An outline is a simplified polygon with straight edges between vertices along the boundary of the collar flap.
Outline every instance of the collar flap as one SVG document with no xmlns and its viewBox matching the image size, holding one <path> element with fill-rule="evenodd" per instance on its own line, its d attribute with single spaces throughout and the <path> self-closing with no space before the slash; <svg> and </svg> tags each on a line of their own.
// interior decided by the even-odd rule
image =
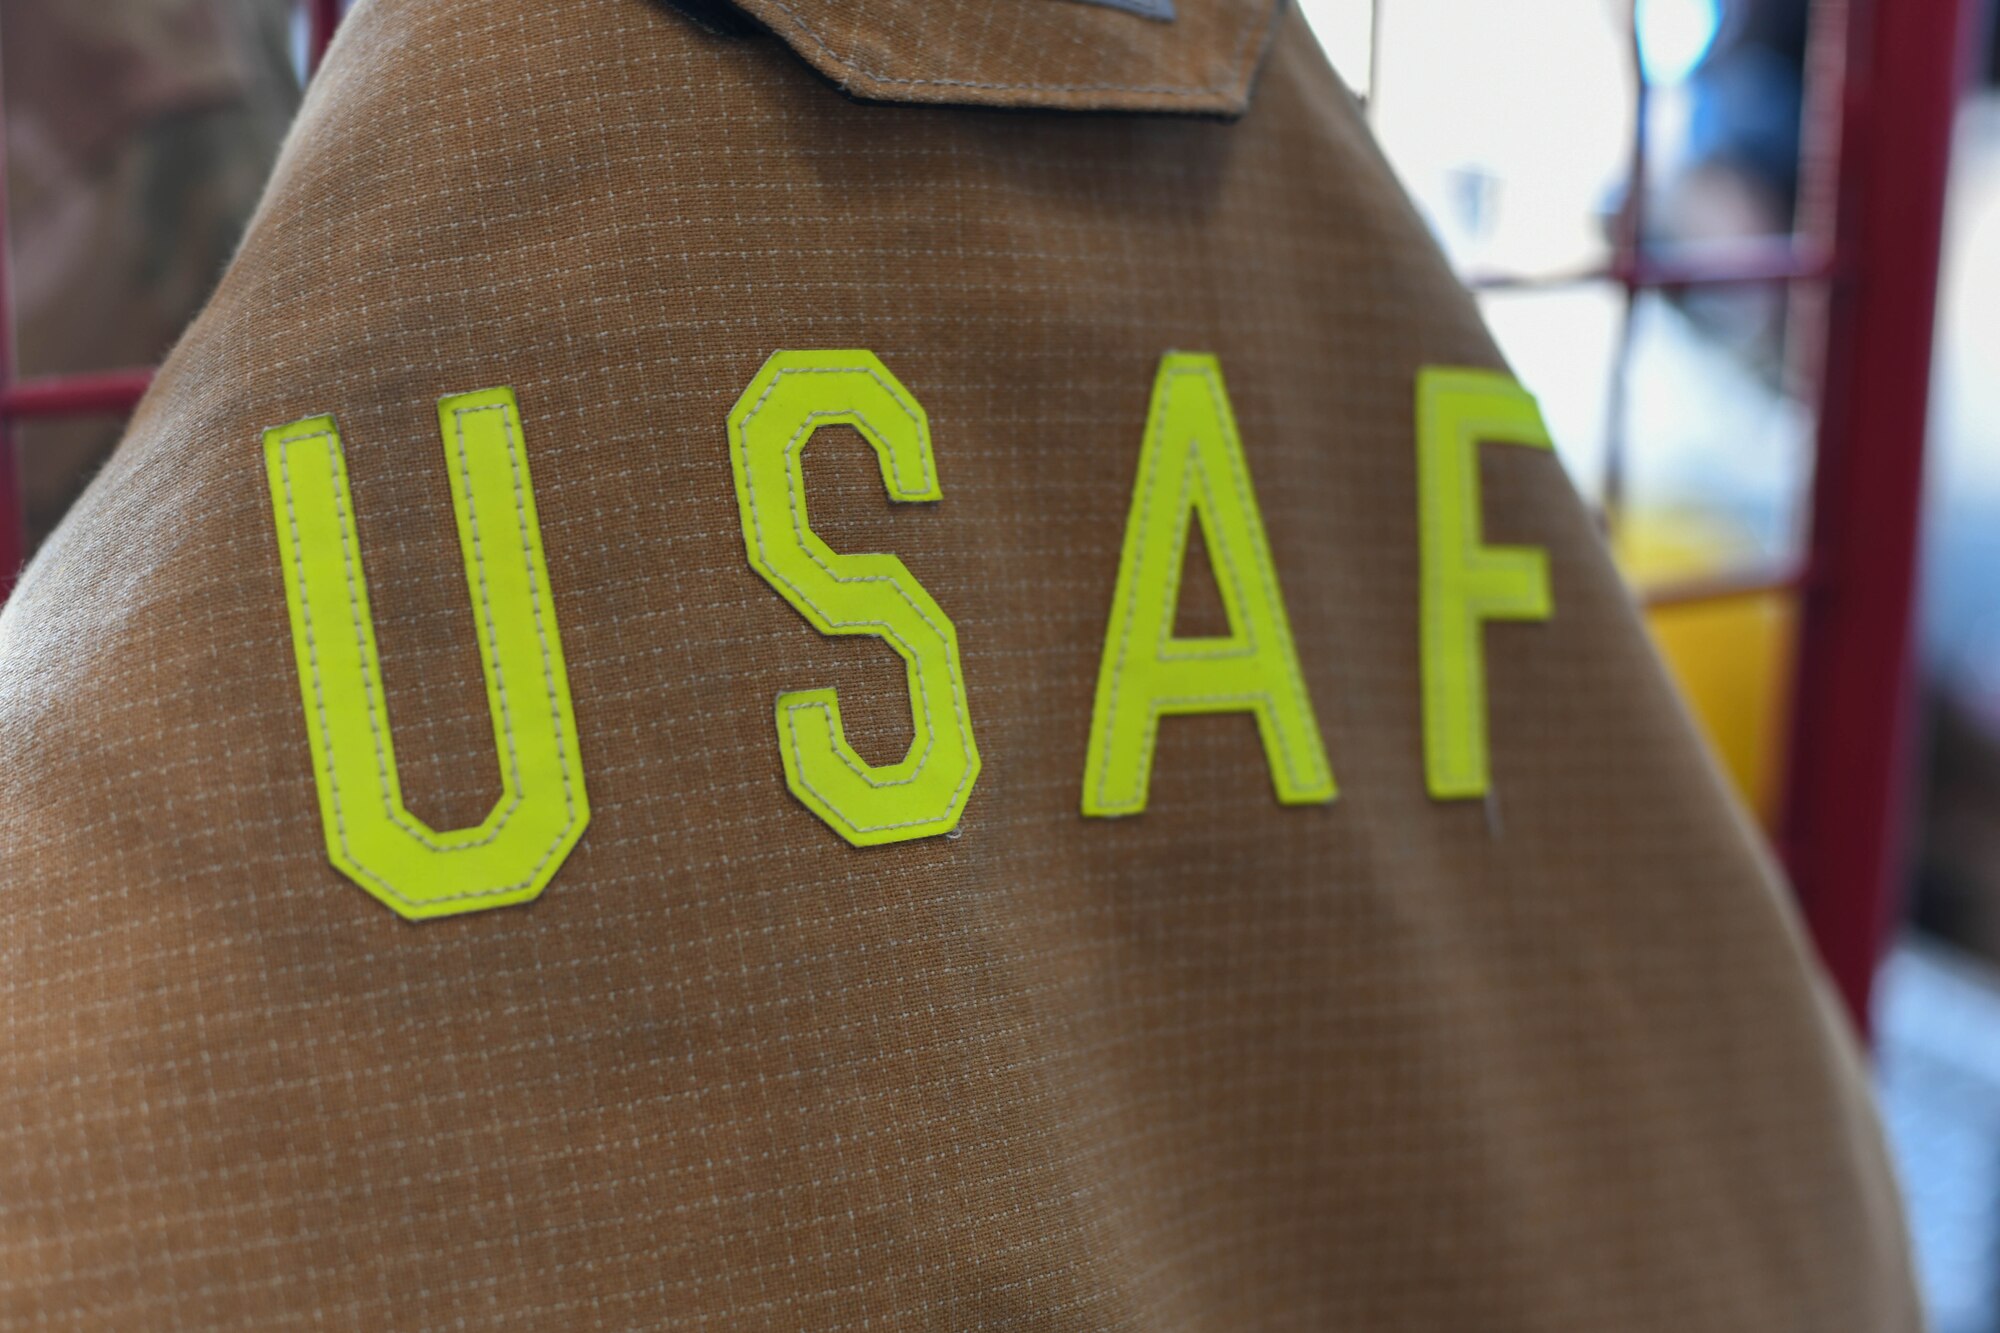
<svg viewBox="0 0 2000 1333">
<path fill-rule="evenodd" d="M 1151 111 L 1236 115 L 1247 109 L 1252 83 L 1282 0 L 871 0 L 735 0 L 850 95 L 871 100 L 1084 110 Z"/>
</svg>

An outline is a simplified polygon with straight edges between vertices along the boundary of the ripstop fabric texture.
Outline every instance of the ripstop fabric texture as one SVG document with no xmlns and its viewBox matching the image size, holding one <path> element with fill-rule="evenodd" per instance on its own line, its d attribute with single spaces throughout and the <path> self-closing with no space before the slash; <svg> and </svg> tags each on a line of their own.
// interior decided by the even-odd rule
<svg viewBox="0 0 2000 1333">
<path fill-rule="evenodd" d="M 314 84 L 237 260 L 140 407 L 117 454 L 0 611 L 0 1328 L 517 1329 L 1530 1330 L 1553 1333 L 1916 1329 L 1897 1203 L 1861 1068 L 1763 852 L 1690 732 L 1585 513 L 1547 450 L 1480 449 L 1483 539 L 1547 551 L 1553 616 L 1484 628 L 1491 789 L 1481 801 L 1427 795 L 1421 702 L 1416 390 L 1422 367 L 1504 368 L 1297 14 L 1237 0 L 1182 0 L 1173 24 L 1069 0 L 746 3 L 770 31 L 714 32 L 647 0 L 361 0 Z M 330 414 L 342 437 L 403 801 L 432 830 L 478 826 L 504 789 L 435 405 L 505 384 L 519 413 L 590 803 L 590 826 L 534 902 L 429 922 L 402 921 L 328 862 L 261 441 L 269 428 Z M 859 758 L 893 765 L 913 740 L 905 662 L 877 637 L 821 635 L 750 566 L 731 472 L 728 413 L 774 351 L 868 348 L 925 408 L 939 499 L 899 504 L 851 427 L 817 430 L 802 464 L 814 532 L 831 551 L 893 553 L 952 619 L 982 767 L 953 836 L 855 848 L 788 793 L 772 717 L 780 693 L 833 688 Z M 1143 814 L 1089 819 L 1078 809 L 1093 701 L 1155 373 L 1169 350 L 1219 365 L 1338 800 L 1282 805 L 1251 715 L 1163 718 Z M 1229 633 L 1198 535 L 1172 630 L 1181 639 Z M 1103 83 L 1210 92 L 1155 99 L 1218 115 L 1140 115 Z"/>
</svg>

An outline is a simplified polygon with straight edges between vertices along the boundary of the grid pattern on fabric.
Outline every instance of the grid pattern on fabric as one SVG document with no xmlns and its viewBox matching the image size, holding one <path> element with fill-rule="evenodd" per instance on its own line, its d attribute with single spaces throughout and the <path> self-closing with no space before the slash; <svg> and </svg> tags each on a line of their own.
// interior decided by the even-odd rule
<svg viewBox="0 0 2000 1333">
<path fill-rule="evenodd" d="M 715 37 L 638 0 L 374 1 L 356 12 L 312 93 L 240 258 L 143 405 L 121 450 L 0 618 L 0 1327 L 1249 1329 L 1914 1328 L 1891 1196 L 1862 1082 L 1753 840 L 1717 786 L 1556 463 L 1486 451 L 1487 534 L 1551 551 L 1557 618 L 1490 632 L 1495 808 L 1425 799 L 1417 695 L 1413 381 L 1421 364 L 1496 365 L 1491 346 L 1294 14 L 1240 123 L 854 105 L 767 37 Z M 258 442 L 262 428 L 331 411 L 345 439 L 405 793 L 433 825 L 476 822 L 499 786 L 434 422 L 437 397 L 505 384 L 518 394 L 591 791 L 592 829 L 534 905 L 415 927 L 332 872 L 321 841 Z M 774 348 L 874 349 L 929 412 L 944 499 L 891 507 L 859 442 L 824 431 L 807 455 L 814 526 L 835 550 L 895 550 L 956 620 L 985 769 L 958 838 L 850 849 L 784 793 L 769 711 L 780 689 L 834 685 L 859 752 L 882 761 L 909 740 L 900 670 L 877 644 L 818 638 L 746 565 L 725 452 L 724 413 Z M 1076 814 L 1089 707 L 1152 371 L 1169 348 L 1220 357 L 1341 800 L 1281 809 L 1247 718 L 1172 718 L 1161 732 L 1148 813 L 1112 822 Z M 1214 622 L 1214 590 L 1195 577 L 1183 623 Z"/>
</svg>

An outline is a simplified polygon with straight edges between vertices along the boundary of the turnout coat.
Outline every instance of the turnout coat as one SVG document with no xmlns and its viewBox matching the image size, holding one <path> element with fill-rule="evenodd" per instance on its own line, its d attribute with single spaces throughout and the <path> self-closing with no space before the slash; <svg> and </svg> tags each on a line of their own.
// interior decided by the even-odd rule
<svg viewBox="0 0 2000 1333">
<path fill-rule="evenodd" d="M 1765 854 L 1707 762 L 1539 425 L 1296 12 L 1268 0 L 689 0 L 361 0 L 311 89 L 237 259 L 137 412 L 122 446 L 0 614 L 0 1327 L 1540 1330 L 1549 1333 L 1914 1329 L 1905 1243 L 1862 1068 Z"/>
</svg>

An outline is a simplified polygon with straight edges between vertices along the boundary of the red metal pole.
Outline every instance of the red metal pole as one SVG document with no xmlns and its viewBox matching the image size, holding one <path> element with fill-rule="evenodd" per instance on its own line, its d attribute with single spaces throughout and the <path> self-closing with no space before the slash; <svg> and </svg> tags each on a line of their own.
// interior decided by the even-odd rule
<svg viewBox="0 0 2000 1333">
<path fill-rule="evenodd" d="M 151 380 L 152 370 L 131 370 L 64 375 L 15 382 L 0 391 L 0 419 L 9 421 L 21 418 L 97 414 L 128 415 L 143 395 Z"/>
<path fill-rule="evenodd" d="M 13 425 L 21 417 L 73 415 L 96 412 L 129 412 L 146 387 L 151 371 L 113 372 L 62 377 L 17 384 L 6 209 L 5 114 L 0 107 L 0 603 L 4 603 L 15 582 L 26 554 L 25 519 Z M 342 16 L 343 0 L 304 0 L 308 23 L 308 63 L 311 70 L 318 69 Z"/>
<path fill-rule="evenodd" d="M 0 604 L 4 603 L 12 590 L 26 556 L 26 519 L 12 421 L 0 418 Z M 4 90 L 0 90 L 0 397 L 13 386 L 16 364 L 8 219 L 6 136 Z"/>
<path fill-rule="evenodd" d="M 308 21 L 308 73 L 316 71 L 320 65 L 340 20 L 342 11 L 342 0 L 306 0 Z"/>
<path fill-rule="evenodd" d="M 1790 729 L 1788 790 L 1780 841 L 1811 933 L 1856 1022 L 1866 1032 L 1870 994 L 1903 867 L 1913 676 L 1913 627 L 1931 346 L 1951 132 L 1961 82 L 1966 14 L 1963 0 L 1862 0 L 1852 8 L 1839 172 L 1837 276 L 1829 304 L 1809 560 L 1816 576 L 1802 589 L 1798 678 Z"/>
<path fill-rule="evenodd" d="M 1662 249 L 1651 247 L 1625 264 L 1614 258 L 1610 265 L 1592 265 L 1539 273 L 1473 272 L 1465 277 L 1465 285 L 1473 291 L 1546 291 L 1561 287 L 1615 282 L 1644 291 L 1676 291 L 1715 286 L 1777 285 L 1824 280 L 1835 275 L 1830 257 L 1811 246 L 1782 239 L 1716 243 Z"/>
<path fill-rule="evenodd" d="M 1619 326 L 1607 394 L 1600 522 L 1609 536 L 1622 518 L 1626 499 L 1629 401 L 1640 288 L 1637 276 L 1647 260 L 1647 247 L 1651 94 L 1640 37 L 1639 0 L 1633 0 L 1625 7 L 1628 26 L 1628 50 L 1633 81 L 1633 133 L 1627 179 L 1627 195 L 1616 233 L 1611 272 L 1623 292 Z"/>
</svg>

